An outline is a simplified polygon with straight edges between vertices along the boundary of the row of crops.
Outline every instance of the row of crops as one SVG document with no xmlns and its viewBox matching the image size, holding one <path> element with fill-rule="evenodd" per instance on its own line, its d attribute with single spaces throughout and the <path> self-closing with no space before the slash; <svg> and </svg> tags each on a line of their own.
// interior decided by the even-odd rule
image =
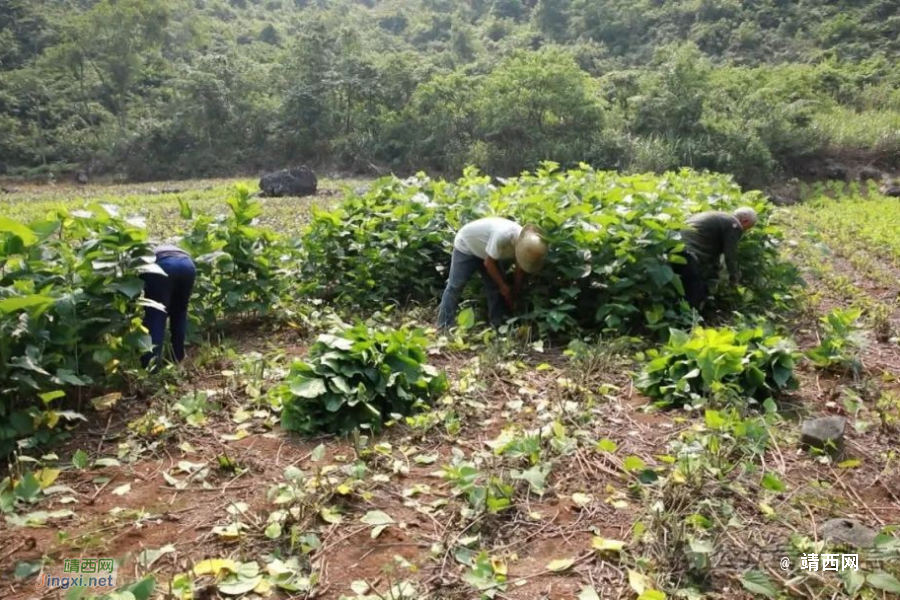
<svg viewBox="0 0 900 600">
<path fill-rule="evenodd" d="M 670 328 L 690 326 L 693 315 L 681 298 L 680 282 L 670 266 L 683 246 L 679 235 L 689 214 L 709 209 L 730 210 L 740 205 L 753 205 L 766 223 L 770 208 L 757 193 L 744 194 L 729 178 L 692 172 L 627 176 L 582 169 L 562 172 L 549 165 L 536 173 L 498 182 L 470 170 L 456 183 L 419 176 L 405 180 L 389 178 L 378 181 L 363 195 L 349 195 L 333 210 L 314 210 L 311 223 L 292 237 L 257 225 L 264 207 L 240 187 L 227 202 L 230 212 L 219 216 L 194 215 L 186 201 L 180 206 L 186 232 L 181 242 L 198 263 L 198 279 L 191 314 L 195 337 L 219 330 L 235 319 L 260 317 L 298 322 L 310 314 L 310 306 L 324 299 L 345 315 L 369 314 L 390 304 L 435 306 L 444 281 L 453 234 L 461 224 L 481 216 L 500 215 L 542 227 L 552 247 L 546 268 L 530 282 L 526 306 L 516 318 L 544 338 L 648 330 L 665 339 Z M 82 417 L 64 406 L 111 388 L 135 388 L 147 377 L 138 369 L 138 359 L 150 342 L 140 323 L 142 304 L 140 274 L 156 269 L 145 223 L 111 205 L 93 204 L 79 210 L 58 210 L 33 223 L 0 217 L 0 378 L 4 385 L 0 419 L 0 451 L 7 453 L 23 438 L 30 444 L 42 443 L 57 424 Z M 778 259 L 778 230 L 761 225 L 741 244 L 741 260 L 748 275 L 738 289 L 722 290 L 716 299 L 720 307 L 758 313 L 788 298 L 794 271 Z M 304 387 L 303 399 L 315 397 Z"/>
</svg>

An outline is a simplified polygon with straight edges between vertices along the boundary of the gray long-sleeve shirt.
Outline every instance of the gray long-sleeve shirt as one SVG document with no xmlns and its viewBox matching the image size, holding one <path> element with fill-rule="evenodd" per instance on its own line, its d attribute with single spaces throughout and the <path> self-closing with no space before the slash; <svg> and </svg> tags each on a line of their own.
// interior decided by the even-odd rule
<svg viewBox="0 0 900 600">
<path fill-rule="evenodd" d="M 738 244 L 743 234 L 743 229 L 737 218 L 730 214 L 716 211 L 708 211 L 690 217 L 687 222 L 688 227 L 682 231 L 682 237 L 685 242 L 687 252 L 691 253 L 698 261 L 703 272 L 709 274 L 715 273 L 719 267 L 720 257 L 724 255 L 727 269 L 732 279 L 736 279 L 739 274 L 737 255 Z"/>
</svg>

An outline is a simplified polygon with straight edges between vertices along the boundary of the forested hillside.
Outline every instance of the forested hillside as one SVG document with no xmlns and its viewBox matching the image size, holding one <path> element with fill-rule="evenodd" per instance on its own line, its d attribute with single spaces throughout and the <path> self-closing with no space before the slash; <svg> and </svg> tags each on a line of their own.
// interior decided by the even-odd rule
<svg viewBox="0 0 900 600">
<path fill-rule="evenodd" d="M 569 166 L 583 161 L 602 168 L 658 170 L 685 165 L 735 173 L 741 182 L 757 185 L 777 177 L 805 173 L 832 158 L 855 165 L 897 166 L 900 156 L 900 1 L 663 0 L 100 0 L 0 0 L 0 169 L 19 176 L 82 169 L 143 179 L 247 172 L 297 162 L 363 172 L 428 170 L 453 174 L 469 163 L 495 174 L 511 174 L 549 158 Z"/>
</svg>

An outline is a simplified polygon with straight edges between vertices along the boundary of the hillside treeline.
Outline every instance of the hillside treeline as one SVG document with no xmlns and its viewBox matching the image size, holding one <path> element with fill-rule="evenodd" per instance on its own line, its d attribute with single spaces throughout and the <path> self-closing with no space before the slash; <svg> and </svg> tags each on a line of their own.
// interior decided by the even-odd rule
<svg viewBox="0 0 900 600">
<path fill-rule="evenodd" d="M 758 185 L 775 177 L 807 173 L 830 161 L 892 168 L 900 161 L 900 5 L 899 1 L 659 0 L 0 0 L 0 170 L 23 176 L 54 172 L 121 173 L 135 179 L 199 176 L 252 171 L 299 162 L 327 168 L 365 172 L 426 170 L 453 174 L 469 163 L 497 175 L 517 173 L 544 160 L 641 171 L 687 166 L 733 173 L 744 183 Z"/>
</svg>

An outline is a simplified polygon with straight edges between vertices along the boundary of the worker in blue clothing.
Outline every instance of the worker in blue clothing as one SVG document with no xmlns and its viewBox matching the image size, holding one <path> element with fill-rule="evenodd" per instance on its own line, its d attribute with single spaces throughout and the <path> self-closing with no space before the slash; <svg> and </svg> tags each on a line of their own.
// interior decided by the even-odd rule
<svg viewBox="0 0 900 600">
<path fill-rule="evenodd" d="M 175 245 L 163 244 L 154 247 L 156 263 L 166 275 L 155 273 L 146 273 L 141 276 L 144 281 L 144 294 L 146 298 L 162 305 L 165 310 L 149 306 L 145 307 L 144 326 L 149 332 L 154 350 L 145 354 L 142 358 L 142 364 L 155 370 L 162 364 L 166 325 L 168 319 L 171 335 L 172 356 L 176 362 L 181 362 L 185 356 L 185 342 L 189 302 L 196 277 L 196 268 L 190 254 Z"/>
</svg>

